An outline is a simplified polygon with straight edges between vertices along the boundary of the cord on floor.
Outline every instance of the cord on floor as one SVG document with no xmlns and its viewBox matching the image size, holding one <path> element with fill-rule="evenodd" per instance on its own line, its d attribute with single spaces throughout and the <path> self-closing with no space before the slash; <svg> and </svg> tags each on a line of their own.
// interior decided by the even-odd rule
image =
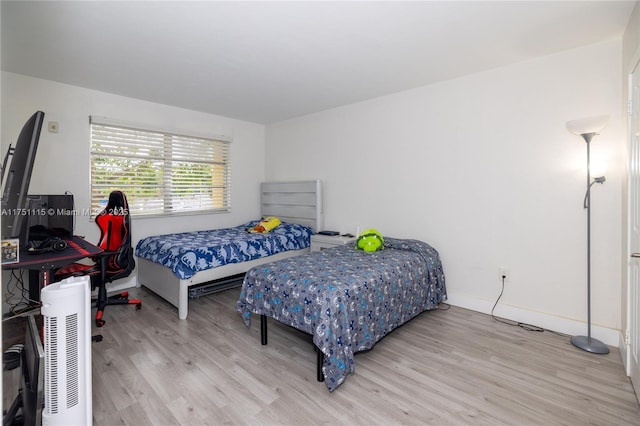
<svg viewBox="0 0 640 426">
<path fill-rule="evenodd" d="M 493 319 L 499 322 L 512 326 L 516 326 L 528 331 L 539 332 L 544 332 L 545 330 L 544 328 L 537 326 L 525 323 L 509 320 L 498 317 L 494 315 L 494 311 L 497 305 L 503 294 L 505 286 L 505 282 L 506 276 L 502 274 L 502 288 L 500 294 L 497 299 L 491 311 L 491 315 Z"/>
<path fill-rule="evenodd" d="M 443 302 L 440 302 L 438 305 L 437 310 L 449 310 L 451 307 L 451 305 L 447 303 Z"/>
<path fill-rule="evenodd" d="M 491 313 L 492 318 L 497 321 L 511 326 L 516 326 L 521 328 L 527 331 L 538 332 L 543 332 L 545 331 L 562 336 L 569 336 L 569 335 L 551 330 L 545 329 L 538 326 L 520 322 L 505 319 L 494 315 L 494 311 L 497 305 L 503 294 L 505 286 L 505 282 L 506 276 L 502 275 L 502 288 L 499 296 L 493 306 Z M 448 310 L 452 307 L 449 303 L 442 302 L 438 305 L 437 310 Z"/>
</svg>

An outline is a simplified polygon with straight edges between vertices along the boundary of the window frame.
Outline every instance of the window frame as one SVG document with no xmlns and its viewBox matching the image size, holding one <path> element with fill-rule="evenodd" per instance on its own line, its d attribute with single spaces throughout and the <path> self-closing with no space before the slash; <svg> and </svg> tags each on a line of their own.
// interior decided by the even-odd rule
<svg viewBox="0 0 640 426">
<path fill-rule="evenodd" d="M 127 195 L 131 215 L 138 218 L 223 213 L 231 212 L 231 138 L 224 136 L 203 136 L 161 129 L 99 117 L 90 116 L 90 189 L 91 211 L 95 214 L 102 210 L 111 190 L 120 189 Z M 107 167 L 124 172 L 119 179 L 131 181 L 125 183 L 114 179 L 105 171 Z"/>
</svg>

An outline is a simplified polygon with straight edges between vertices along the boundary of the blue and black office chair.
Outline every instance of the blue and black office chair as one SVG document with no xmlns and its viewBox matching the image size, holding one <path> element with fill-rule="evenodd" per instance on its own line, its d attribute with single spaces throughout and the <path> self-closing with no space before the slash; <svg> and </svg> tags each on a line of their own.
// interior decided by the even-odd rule
<svg viewBox="0 0 640 426">
<path fill-rule="evenodd" d="M 92 300 L 92 305 L 97 308 L 95 319 L 96 325 L 101 328 L 104 324 L 103 313 L 106 306 L 129 304 L 135 305 L 137 310 L 141 308 L 141 301 L 137 299 L 129 299 L 128 291 L 111 296 L 107 295 L 106 284 L 130 275 L 135 266 L 130 231 L 130 218 L 127 200 L 125 194 L 121 191 L 115 190 L 110 193 L 108 202 L 105 208 L 96 216 L 95 221 L 100 230 L 101 234 L 98 245 L 104 252 L 92 258 L 94 264 L 90 265 L 78 263 L 74 263 L 59 269 L 55 273 L 55 279 L 59 280 L 74 276 L 89 276 L 93 290 L 97 287 L 98 291 L 97 299 Z"/>
</svg>

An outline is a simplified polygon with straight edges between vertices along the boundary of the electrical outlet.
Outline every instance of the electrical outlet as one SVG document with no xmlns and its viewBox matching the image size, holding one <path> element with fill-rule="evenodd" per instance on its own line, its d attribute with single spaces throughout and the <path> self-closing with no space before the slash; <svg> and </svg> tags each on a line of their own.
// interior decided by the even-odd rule
<svg viewBox="0 0 640 426">
<path fill-rule="evenodd" d="M 503 279 L 505 283 L 510 281 L 510 273 L 509 269 L 504 267 L 500 267 L 499 270 L 499 279 L 502 283 Z"/>
</svg>

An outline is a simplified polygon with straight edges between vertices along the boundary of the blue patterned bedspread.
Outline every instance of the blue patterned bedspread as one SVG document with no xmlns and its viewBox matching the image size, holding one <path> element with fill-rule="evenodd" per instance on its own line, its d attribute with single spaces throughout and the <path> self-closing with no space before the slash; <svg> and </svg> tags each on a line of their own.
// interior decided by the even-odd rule
<svg viewBox="0 0 640 426">
<path fill-rule="evenodd" d="M 256 266 L 247 272 L 236 308 L 242 315 L 245 322 L 249 327 L 252 313 L 268 316 L 312 335 L 314 343 L 324 354 L 323 372 L 328 390 L 333 391 L 343 382 L 348 374 L 354 372 L 354 352 L 372 348 L 374 344 L 391 331 L 426 310 L 437 308 L 439 303 L 446 300 L 445 278 L 438 252 L 426 243 L 415 240 L 402 240 L 385 237 L 385 250 L 367 254 L 348 245 Z"/>
<path fill-rule="evenodd" d="M 253 221 L 246 224 L 231 228 L 162 235 L 144 238 L 137 243 L 135 255 L 170 268 L 179 279 L 188 279 L 198 272 L 232 263 L 237 263 L 265 257 L 290 250 L 296 250 L 309 247 L 312 229 L 304 225 L 284 223 L 266 234 L 250 233 L 246 230 L 256 225 L 259 221 Z"/>
</svg>

